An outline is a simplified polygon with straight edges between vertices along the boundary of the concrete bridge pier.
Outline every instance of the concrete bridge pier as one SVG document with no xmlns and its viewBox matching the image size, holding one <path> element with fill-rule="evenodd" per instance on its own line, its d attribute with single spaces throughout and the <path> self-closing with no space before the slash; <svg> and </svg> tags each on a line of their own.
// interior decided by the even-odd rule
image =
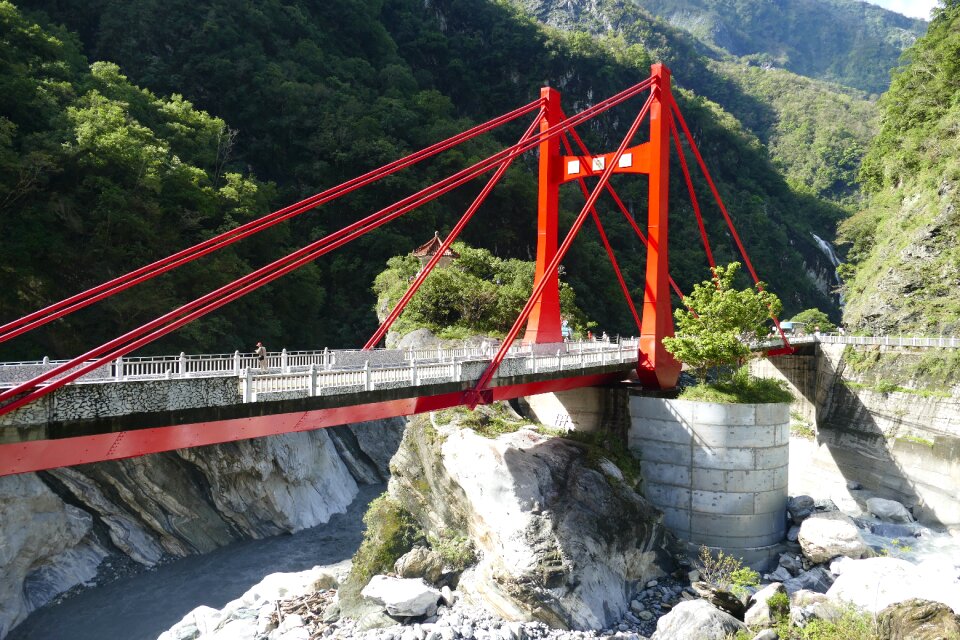
<svg viewBox="0 0 960 640">
<path fill-rule="evenodd" d="M 700 546 L 721 550 L 760 570 L 775 562 L 786 534 L 786 505 L 788 498 L 789 437 L 789 404 L 724 404 L 656 398 L 633 392 L 629 402 L 631 421 L 628 437 L 629 448 L 640 459 L 644 495 L 664 512 L 664 523 L 671 532 L 688 544 L 691 555 L 696 556 Z"/>
</svg>

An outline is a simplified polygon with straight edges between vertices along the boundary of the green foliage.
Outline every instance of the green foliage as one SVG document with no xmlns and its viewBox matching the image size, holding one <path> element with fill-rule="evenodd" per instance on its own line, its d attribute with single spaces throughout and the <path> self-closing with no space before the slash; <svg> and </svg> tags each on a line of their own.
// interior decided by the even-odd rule
<svg viewBox="0 0 960 640">
<path fill-rule="evenodd" d="M 455 572 L 459 572 L 476 563 L 477 555 L 469 538 L 459 532 L 444 529 L 439 536 L 428 534 L 427 538 L 431 548 L 438 552 L 444 563 L 445 567 Z"/>
<path fill-rule="evenodd" d="M 793 316 L 790 320 L 794 322 L 800 322 L 805 323 L 807 333 L 811 334 L 815 331 L 818 330 L 824 333 L 829 333 L 835 331 L 837 326 L 831 322 L 827 314 L 818 309 L 807 309 Z"/>
<path fill-rule="evenodd" d="M 356 597 L 375 574 L 392 571 L 396 560 L 424 539 L 423 534 L 410 514 L 386 492 L 371 502 L 363 519 L 366 528 L 363 540 L 354 557 L 349 577 L 343 588 L 349 590 L 351 597 Z"/>
<path fill-rule="evenodd" d="M 802 628 L 791 625 L 789 618 L 789 596 L 777 593 L 768 602 L 772 609 L 776 605 L 774 630 L 780 640 L 880 640 L 874 616 L 850 606 L 843 609 L 836 620 L 827 620 L 815 619 Z M 733 640 L 749 640 L 755 636 L 754 632 L 741 631 L 730 638 Z"/>
<path fill-rule="evenodd" d="M 740 367 L 729 378 L 710 383 L 703 383 L 684 388 L 678 397 L 683 400 L 734 404 L 739 403 L 755 404 L 768 403 L 793 402 L 793 395 L 788 389 L 785 381 L 766 378 L 757 378 L 750 376 L 747 367 Z"/>
<path fill-rule="evenodd" d="M 758 283 L 755 289 L 749 288 L 738 291 L 732 285 L 741 264 L 734 262 L 725 267 L 714 267 L 712 279 L 694 286 L 693 292 L 682 300 L 687 308 L 675 310 L 676 327 L 675 337 L 663 339 L 664 347 L 680 361 L 690 366 L 701 381 L 705 383 L 709 370 L 743 363 L 751 354 L 749 343 L 764 337 L 769 333 L 768 320 L 783 309 L 777 296 L 765 290 L 763 283 Z"/>
<path fill-rule="evenodd" d="M 701 546 L 696 564 L 699 571 L 701 580 L 714 588 L 729 591 L 738 596 L 746 593 L 746 589 L 759 584 L 760 577 L 759 573 L 743 565 L 742 560 L 718 550 L 715 556 L 707 546 Z"/>
<path fill-rule="evenodd" d="M 506 433 L 512 433 L 531 423 L 518 418 L 506 402 L 498 402 L 488 405 L 479 405 L 473 410 L 459 409 L 455 410 L 459 418 L 459 426 L 463 428 L 470 428 L 480 435 L 487 438 L 495 438 Z"/>
<path fill-rule="evenodd" d="M 960 301 L 957 272 L 960 255 L 955 211 L 960 210 L 960 110 L 960 62 L 960 7 L 952 2 L 938 11 L 926 34 L 904 56 L 905 65 L 896 71 L 889 91 L 880 101 L 881 129 L 866 154 L 860 176 L 870 196 L 860 211 L 840 226 L 840 239 L 848 245 L 845 322 L 863 331 L 889 333 L 906 332 L 955 334 L 960 328 Z"/>
<path fill-rule="evenodd" d="M 532 292 L 534 276 L 534 263 L 512 259 L 506 260 L 494 256 L 488 250 L 471 248 L 460 241 L 452 246 L 461 256 L 446 267 L 438 267 L 433 270 L 393 326 L 393 330 L 402 335 L 419 328 L 427 328 L 444 338 L 465 337 L 471 335 L 504 335 L 510 329 Z M 374 290 L 378 297 L 378 309 L 392 309 L 403 295 L 420 269 L 419 259 L 408 255 L 391 258 L 387 263 L 387 268 L 375 278 Z M 576 330 L 585 330 L 586 322 L 583 312 L 575 305 L 576 295 L 568 285 L 561 283 L 560 297 L 562 313 Z"/>
<path fill-rule="evenodd" d="M 790 608 L 790 596 L 784 591 L 776 591 L 767 601 L 767 605 L 770 610 L 774 620 L 779 622 L 789 618 Z"/>
</svg>

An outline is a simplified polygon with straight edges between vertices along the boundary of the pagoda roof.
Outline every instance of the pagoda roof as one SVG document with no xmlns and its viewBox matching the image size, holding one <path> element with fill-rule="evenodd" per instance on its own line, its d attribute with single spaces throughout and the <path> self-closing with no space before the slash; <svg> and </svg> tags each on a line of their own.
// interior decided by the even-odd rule
<svg viewBox="0 0 960 640">
<path fill-rule="evenodd" d="M 436 232 L 433 238 L 413 251 L 412 255 L 419 258 L 432 256 L 436 254 L 442 246 L 442 242 L 439 237 L 439 232 Z M 460 257 L 459 253 L 453 250 L 452 247 L 448 247 L 442 256 L 456 259 Z"/>
</svg>

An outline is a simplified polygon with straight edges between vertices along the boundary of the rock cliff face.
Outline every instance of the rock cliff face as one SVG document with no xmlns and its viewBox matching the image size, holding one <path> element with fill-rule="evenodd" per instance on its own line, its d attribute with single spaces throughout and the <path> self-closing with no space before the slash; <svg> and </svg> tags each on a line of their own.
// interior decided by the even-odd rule
<svg viewBox="0 0 960 640">
<path fill-rule="evenodd" d="M 176 451 L 137 458 L 0 478 L 0 639 L 31 611 L 71 588 L 107 577 L 107 564 L 150 567 L 166 559 L 210 551 L 235 541 L 293 532 L 325 522 L 335 513 L 343 512 L 356 495 L 358 484 L 381 483 L 389 477 L 388 462 L 399 444 L 406 421 L 400 418 Z"/>
<path fill-rule="evenodd" d="M 423 418 L 411 424 L 391 465 L 390 494 L 417 518 L 428 535 L 453 530 L 467 534 L 482 559 L 462 576 L 459 588 L 473 601 L 486 605 L 505 618 L 516 620 L 536 619 L 561 628 L 601 628 L 620 618 L 629 606 L 635 584 L 662 574 L 664 537 L 660 513 L 631 488 L 615 465 L 595 455 L 584 445 L 569 440 L 547 437 L 528 427 L 491 439 L 452 425 L 436 425 Z"/>
</svg>

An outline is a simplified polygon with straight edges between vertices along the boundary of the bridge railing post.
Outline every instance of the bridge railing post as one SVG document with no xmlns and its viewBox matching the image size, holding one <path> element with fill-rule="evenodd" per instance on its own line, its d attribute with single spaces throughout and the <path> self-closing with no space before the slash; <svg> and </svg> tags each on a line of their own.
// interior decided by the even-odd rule
<svg viewBox="0 0 960 640">
<path fill-rule="evenodd" d="M 619 341 L 618 347 L 619 351 L 619 362 L 622 364 L 624 361 L 624 355 L 623 342 Z"/>
<path fill-rule="evenodd" d="M 243 381 L 243 402 L 248 403 L 252 401 L 253 383 L 253 368 L 248 366 L 245 371 Z"/>
<path fill-rule="evenodd" d="M 557 348 L 556 357 L 556 368 L 557 372 L 562 370 L 562 357 L 561 350 Z"/>
<path fill-rule="evenodd" d="M 537 356 L 536 354 L 531 352 L 530 356 L 532 360 L 532 369 L 533 373 L 538 373 L 538 361 Z"/>
<path fill-rule="evenodd" d="M 235 375 L 239 375 L 241 371 L 241 360 L 240 356 L 239 351 L 234 351 L 234 371 Z"/>
<path fill-rule="evenodd" d="M 309 395 L 312 397 L 318 395 L 318 371 L 316 363 L 311 363 L 310 368 L 310 380 Z"/>
<path fill-rule="evenodd" d="M 581 345 L 581 349 L 579 353 L 579 366 L 582 370 L 583 369 L 585 365 L 585 355 Z"/>
<path fill-rule="evenodd" d="M 123 372 L 124 364 L 123 357 L 121 356 L 116 358 L 114 362 L 114 377 L 118 380 L 123 380 Z"/>
<path fill-rule="evenodd" d="M 601 366 L 605 366 L 606 362 L 606 351 L 604 347 L 601 347 L 600 354 L 601 352 Z"/>
<path fill-rule="evenodd" d="M 416 360 L 411 358 L 410 366 L 411 368 L 411 383 L 413 386 L 417 386 L 419 382 L 418 379 L 417 365 Z"/>
<path fill-rule="evenodd" d="M 444 355 L 443 350 L 440 344 L 438 342 L 437 349 L 437 358 L 439 362 L 443 362 L 444 358 Z"/>
<path fill-rule="evenodd" d="M 280 363 L 282 373 L 289 373 L 288 356 L 287 350 L 284 347 L 281 352 L 281 361 Z"/>
<path fill-rule="evenodd" d="M 453 373 L 454 381 L 457 382 L 462 382 L 462 361 L 457 361 L 459 360 L 454 359 L 453 364 L 454 369 Z"/>
<path fill-rule="evenodd" d="M 186 356 L 184 352 L 180 352 L 178 360 L 178 372 L 181 377 L 183 377 L 187 374 L 186 367 Z"/>
<path fill-rule="evenodd" d="M 369 360 L 366 360 L 364 364 L 364 391 L 373 391 L 372 373 Z"/>
<path fill-rule="evenodd" d="M 49 358 L 48 356 L 44 356 L 42 362 L 43 365 L 49 365 Z"/>
</svg>

